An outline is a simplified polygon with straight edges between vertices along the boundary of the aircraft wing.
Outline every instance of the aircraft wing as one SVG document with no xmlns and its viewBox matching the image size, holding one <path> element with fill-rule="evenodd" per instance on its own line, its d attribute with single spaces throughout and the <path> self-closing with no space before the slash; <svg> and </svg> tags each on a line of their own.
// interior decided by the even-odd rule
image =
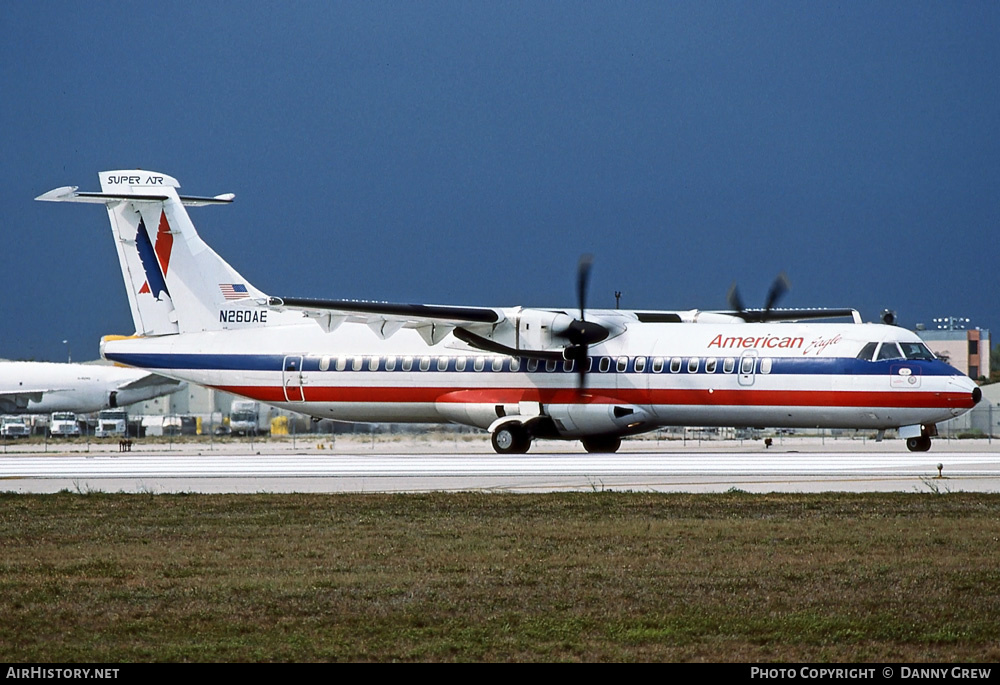
<svg viewBox="0 0 1000 685">
<path fill-rule="evenodd" d="M 806 309 L 750 309 L 716 312 L 714 313 L 729 315 L 740 318 L 747 322 L 794 322 L 808 320 L 851 317 L 857 323 L 862 323 L 860 315 L 855 309 L 838 309 L 808 308 Z"/>
<path fill-rule="evenodd" d="M 315 320 L 329 332 L 345 321 L 365 323 L 381 338 L 387 338 L 401 328 L 414 328 L 429 345 L 435 344 L 457 327 L 472 324 L 498 324 L 505 318 L 501 311 L 494 308 L 416 304 L 403 304 L 365 301 L 270 297 L 267 304 L 276 310 L 299 311 L 304 315 Z"/>
<path fill-rule="evenodd" d="M 13 412 L 26 409 L 30 401 L 40 402 L 45 393 L 57 391 L 53 388 L 45 388 L 41 389 L 19 389 L 15 391 L 0 391 L 0 412 Z"/>
<path fill-rule="evenodd" d="M 838 318 L 851 318 L 856 323 L 863 323 L 860 314 L 855 309 L 833 309 L 812 308 L 808 309 L 769 309 L 716 310 L 660 311 L 635 311 L 634 315 L 642 323 L 721 323 L 792 322 Z"/>
<path fill-rule="evenodd" d="M 148 387 L 160 385 L 179 385 L 183 382 L 155 374 L 147 373 L 140 378 L 127 382 L 119 386 L 117 390 L 136 390 Z"/>
</svg>

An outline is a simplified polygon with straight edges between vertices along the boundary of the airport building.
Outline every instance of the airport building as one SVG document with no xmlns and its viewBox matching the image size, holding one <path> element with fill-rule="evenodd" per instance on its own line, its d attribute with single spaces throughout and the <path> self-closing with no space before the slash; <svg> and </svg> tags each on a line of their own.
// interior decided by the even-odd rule
<svg viewBox="0 0 1000 685">
<path fill-rule="evenodd" d="M 948 362 L 952 366 L 976 380 L 988 378 L 990 373 L 990 359 L 991 345 L 989 329 L 971 328 L 969 319 L 960 317 L 945 317 L 933 320 L 931 325 L 918 324 L 915 331 L 934 354 Z"/>
</svg>

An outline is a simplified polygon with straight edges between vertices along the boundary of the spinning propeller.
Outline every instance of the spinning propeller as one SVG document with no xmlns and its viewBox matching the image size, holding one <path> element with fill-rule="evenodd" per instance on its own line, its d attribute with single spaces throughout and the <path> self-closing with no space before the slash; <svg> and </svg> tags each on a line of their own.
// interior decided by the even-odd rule
<svg viewBox="0 0 1000 685">
<path fill-rule="evenodd" d="M 749 322 L 762 322 L 770 319 L 769 314 L 777 302 L 790 288 L 790 282 L 785 274 L 781 273 L 775 280 L 769 290 L 764 310 L 749 310 L 745 308 L 735 283 L 730 288 L 727 298 L 730 306 L 738 316 Z"/>
<path fill-rule="evenodd" d="M 588 370 L 587 365 L 590 345 L 598 343 L 606 339 L 609 335 L 608 329 L 600 324 L 586 321 L 585 315 L 586 307 L 586 298 L 590 272 L 593 261 L 592 255 L 586 254 L 581 257 L 578 267 L 577 282 L 577 290 L 580 313 L 579 319 L 575 319 L 564 329 L 555 334 L 566 339 L 571 345 L 564 350 L 564 358 L 574 360 L 578 373 L 578 389 L 582 390 L 585 386 L 585 377 Z"/>
</svg>

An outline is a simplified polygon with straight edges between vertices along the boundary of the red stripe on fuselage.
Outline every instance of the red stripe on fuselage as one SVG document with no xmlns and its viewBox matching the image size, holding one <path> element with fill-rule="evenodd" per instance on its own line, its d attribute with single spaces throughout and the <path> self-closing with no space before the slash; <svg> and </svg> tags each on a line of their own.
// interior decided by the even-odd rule
<svg viewBox="0 0 1000 685">
<path fill-rule="evenodd" d="M 952 408 L 969 409 L 974 406 L 971 393 L 953 392 L 889 391 L 771 390 L 699 390 L 587 389 L 580 392 L 575 389 L 515 388 L 456 389 L 444 387 L 352 387 L 306 386 L 302 389 L 306 402 L 347 403 L 438 403 L 503 404 L 524 401 L 554 404 L 616 403 L 642 405 L 688 406 L 758 406 L 843 407 Z M 272 403 L 286 403 L 285 390 L 279 386 L 213 386 L 220 390 Z M 289 397 L 300 397 L 299 386 L 289 386 Z"/>
</svg>

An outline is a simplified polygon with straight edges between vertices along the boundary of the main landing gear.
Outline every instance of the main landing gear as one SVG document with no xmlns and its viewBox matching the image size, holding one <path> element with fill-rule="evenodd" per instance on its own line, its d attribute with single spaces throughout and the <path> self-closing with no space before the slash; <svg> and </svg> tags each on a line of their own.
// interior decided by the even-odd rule
<svg viewBox="0 0 1000 685">
<path fill-rule="evenodd" d="M 531 446 L 532 437 L 528 429 L 522 423 L 511 421 L 497 427 L 491 437 L 492 446 L 498 454 L 525 454 Z M 615 453 L 621 446 L 621 437 L 604 435 L 602 436 L 590 436 L 581 440 L 583 446 L 588 453 Z"/>
<path fill-rule="evenodd" d="M 615 453 L 620 448 L 621 442 L 620 437 L 614 436 L 592 436 L 581 440 L 583 446 L 588 453 Z"/>
<path fill-rule="evenodd" d="M 496 429 L 492 436 L 492 444 L 495 451 L 500 454 L 523 454 L 527 452 L 530 447 L 531 441 L 531 437 L 527 430 L 522 424 L 515 422 L 509 422 L 503 424 Z"/>
</svg>

